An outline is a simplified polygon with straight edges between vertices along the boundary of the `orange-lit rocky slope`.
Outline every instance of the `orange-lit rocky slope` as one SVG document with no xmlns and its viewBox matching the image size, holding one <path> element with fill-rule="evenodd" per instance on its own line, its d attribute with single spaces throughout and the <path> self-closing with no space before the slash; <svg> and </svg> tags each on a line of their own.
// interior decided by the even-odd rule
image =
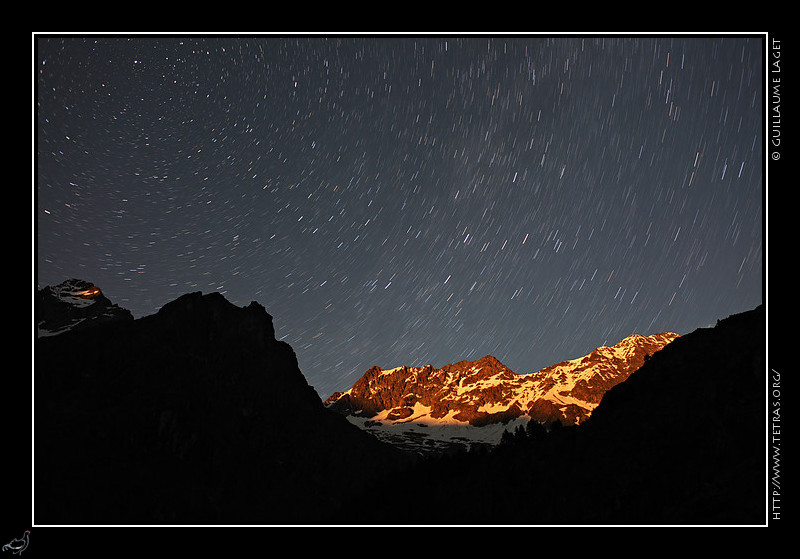
<svg viewBox="0 0 800 559">
<path fill-rule="evenodd" d="M 189 293 L 165 305 L 154 315 L 133 320 L 124 312 L 109 321 L 99 295 L 82 299 L 88 287 L 71 283 L 41 291 L 36 316 L 42 334 L 34 346 L 34 519 L 39 524 L 445 524 L 449 525 L 516 524 L 758 524 L 766 518 L 764 443 L 766 408 L 764 307 L 719 320 L 715 327 L 653 340 L 635 337 L 529 375 L 517 376 L 492 357 L 440 368 L 372 369 L 358 385 L 376 396 L 366 401 L 355 388 L 335 401 L 346 418 L 326 407 L 301 373 L 292 347 L 276 338 L 271 316 L 257 303 L 238 308 L 219 294 Z M 498 435 L 524 422 L 528 425 L 490 449 L 416 457 L 397 448 L 438 448 L 433 432 L 447 433 L 444 450 L 455 444 L 472 448 L 477 433 Z M 566 419 L 571 409 L 580 425 L 544 430 L 529 417 Z M 385 433 L 395 427 L 405 434 L 405 445 L 381 443 Z M 412 499 L 375 508 L 376 495 Z M 24 502 L 24 484 L 10 488 L 17 502 Z M 529 414 L 502 422 L 516 408 Z"/>
<path fill-rule="evenodd" d="M 353 422 L 378 434 L 380 428 L 393 428 L 395 432 L 416 430 L 430 437 L 435 430 L 424 427 L 447 428 L 451 436 L 471 437 L 476 435 L 485 442 L 498 442 L 503 430 L 499 426 L 534 420 L 541 423 L 559 422 L 565 425 L 579 424 L 589 417 L 604 395 L 611 387 L 625 380 L 651 356 L 678 337 L 675 333 L 662 333 L 649 336 L 631 335 L 613 346 L 597 348 L 586 356 L 556 364 L 531 374 L 518 375 L 490 354 L 476 361 L 462 361 L 437 369 L 430 365 L 423 367 L 401 367 L 385 370 L 377 366 L 370 368 L 348 391 L 334 393 L 325 403 L 331 409 L 348 416 Z"/>
</svg>

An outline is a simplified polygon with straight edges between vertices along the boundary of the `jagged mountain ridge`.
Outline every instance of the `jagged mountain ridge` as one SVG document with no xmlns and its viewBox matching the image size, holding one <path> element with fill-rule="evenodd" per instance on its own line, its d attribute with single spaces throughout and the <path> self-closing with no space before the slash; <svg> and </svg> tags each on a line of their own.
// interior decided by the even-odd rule
<svg viewBox="0 0 800 559">
<path fill-rule="evenodd" d="M 59 334 L 36 338 L 34 349 L 34 516 L 37 524 L 271 524 L 324 522 L 338 508 L 341 495 L 356 491 L 374 476 L 391 472 L 404 461 L 398 450 L 374 439 L 324 407 L 318 395 L 301 373 L 292 346 L 276 339 L 271 315 L 256 301 L 245 307 L 235 306 L 218 293 L 204 294 L 189 293 L 163 306 L 156 314 L 134 320 L 121 317 L 100 322 L 83 321 L 78 329 L 59 328 Z M 78 306 L 91 315 L 91 304 Z M 36 316 L 37 324 L 49 317 Z"/>
<path fill-rule="evenodd" d="M 631 377 L 610 389 L 589 418 L 579 426 L 558 428 L 497 446 L 492 451 L 455 454 L 426 462 L 414 471 L 413 496 L 424 496 L 425 507 L 383 507 L 379 521 L 385 523 L 402 522 L 412 509 L 414 520 L 423 523 L 444 516 L 449 524 L 544 525 L 763 525 L 769 520 L 769 502 L 765 480 L 770 474 L 765 454 L 775 451 L 764 448 L 768 429 L 765 308 L 759 307 L 718 321 L 716 325 L 684 334 L 652 356 Z M 394 488 L 394 479 L 370 489 L 371 494 L 386 495 Z M 374 522 L 370 510 L 362 516 L 363 522 Z"/>
<path fill-rule="evenodd" d="M 316 415 L 324 407 L 299 373 L 291 346 L 275 342 L 269 315 L 257 303 L 240 310 L 218 294 L 190 294 L 164 307 L 153 320 L 117 321 L 94 328 L 38 339 L 35 345 L 34 523 L 41 524 L 195 524 L 315 523 L 324 520 L 336 524 L 760 524 L 766 517 L 763 420 L 765 416 L 765 315 L 763 307 L 719 321 L 716 327 L 685 334 L 646 361 L 629 379 L 609 390 L 588 420 L 575 427 L 556 430 L 543 439 L 521 445 L 501 445 L 489 453 L 458 453 L 441 460 L 409 461 L 345 427 L 348 421 L 332 413 Z M 375 507 L 391 495 L 404 495 L 404 499 Z"/>
<path fill-rule="evenodd" d="M 649 336 L 631 335 L 611 347 L 600 347 L 583 357 L 558 363 L 534 373 L 518 375 L 490 354 L 476 361 L 462 361 L 437 369 L 430 365 L 423 367 L 401 367 L 385 370 L 374 365 L 348 391 L 335 393 L 325 401 L 326 406 L 345 415 L 368 418 L 373 421 L 393 424 L 414 422 L 431 425 L 466 424 L 477 427 L 506 422 L 523 416 L 542 423 L 560 422 L 571 426 L 586 420 L 609 389 L 624 380 L 642 365 L 647 358 L 677 338 L 676 333 L 661 333 Z"/>
<path fill-rule="evenodd" d="M 56 335 L 72 330 L 77 330 L 96 325 L 120 320 L 124 321 L 133 320 L 133 313 L 111 302 L 97 286 L 88 281 L 72 278 L 54 286 L 47 286 L 37 291 L 35 301 L 35 313 L 37 324 L 37 337 Z"/>
</svg>

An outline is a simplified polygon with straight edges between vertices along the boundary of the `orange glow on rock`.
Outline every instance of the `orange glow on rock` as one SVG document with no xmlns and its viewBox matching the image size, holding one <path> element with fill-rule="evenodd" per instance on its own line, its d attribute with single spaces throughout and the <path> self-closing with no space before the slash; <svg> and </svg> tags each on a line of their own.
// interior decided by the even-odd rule
<svg viewBox="0 0 800 559">
<path fill-rule="evenodd" d="M 90 288 L 80 292 L 74 293 L 74 296 L 85 298 L 92 298 L 100 294 L 100 289 L 94 286 Z"/>
</svg>

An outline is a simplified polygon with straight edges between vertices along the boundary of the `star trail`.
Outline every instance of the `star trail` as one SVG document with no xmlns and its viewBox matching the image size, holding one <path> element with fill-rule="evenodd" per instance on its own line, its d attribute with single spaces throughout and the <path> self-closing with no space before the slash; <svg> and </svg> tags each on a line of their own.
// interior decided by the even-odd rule
<svg viewBox="0 0 800 559">
<path fill-rule="evenodd" d="M 762 303 L 764 182 L 764 37 L 755 36 L 124 36 L 65 36 L 35 36 L 35 280 L 39 288 L 74 277 L 93 282 L 114 302 L 141 318 L 188 291 L 219 292 L 237 306 L 258 300 L 274 318 L 277 337 L 293 345 L 303 374 L 322 397 L 348 388 L 370 367 L 441 365 L 491 354 L 518 373 L 527 373 L 616 342 L 633 333 L 688 332 Z"/>
</svg>

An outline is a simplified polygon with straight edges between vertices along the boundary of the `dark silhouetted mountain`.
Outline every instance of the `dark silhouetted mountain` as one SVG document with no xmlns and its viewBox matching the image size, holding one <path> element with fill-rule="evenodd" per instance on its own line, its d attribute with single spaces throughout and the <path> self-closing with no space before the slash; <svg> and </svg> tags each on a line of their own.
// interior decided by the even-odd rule
<svg viewBox="0 0 800 559">
<path fill-rule="evenodd" d="M 240 309 L 217 294 L 191 293 L 165 305 L 157 314 L 134 320 L 115 320 L 36 339 L 34 377 L 35 523 L 40 524 L 288 524 L 340 521 L 333 514 L 343 508 L 342 496 L 355 493 L 377 473 L 391 472 L 403 462 L 399 452 L 349 424 L 343 417 L 325 409 L 319 397 L 300 372 L 292 347 L 275 339 L 272 317 L 257 302 Z"/>
<path fill-rule="evenodd" d="M 35 302 L 35 314 L 37 322 L 37 337 L 54 335 L 71 330 L 78 330 L 88 327 L 115 321 L 133 320 L 132 313 L 111 302 L 98 287 L 89 282 L 77 279 L 69 279 L 56 286 L 47 286 L 37 291 Z"/>
<path fill-rule="evenodd" d="M 544 432 L 523 433 L 492 451 L 445 456 L 424 463 L 402 478 L 430 514 L 417 514 L 412 520 L 402 508 L 382 509 L 381 522 L 471 524 L 730 525 L 763 525 L 767 520 L 765 441 L 766 404 L 765 399 L 765 314 L 762 307 L 721 320 L 714 328 L 702 328 L 678 338 L 653 355 L 626 380 L 610 389 L 585 423 Z M 376 485 L 370 492 L 381 495 L 390 488 Z M 364 514 L 359 521 L 376 521 Z"/>
<path fill-rule="evenodd" d="M 764 441 L 765 405 L 765 315 L 762 306 L 674 339 L 642 362 L 637 371 L 607 390 L 588 418 L 575 427 L 554 422 L 548 431 L 523 428 L 494 448 L 415 459 L 352 425 L 345 417 L 326 408 L 301 373 L 292 347 L 275 339 L 272 318 L 258 302 L 239 308 L 217 294 L 190 293 L 164 306 L 158 313 L 144 318 L 99 321 L 36 339 L 34 360 L 34 523 L 39 524 L 473 524 L 763 524 L 766 518 Z M 472 374 L 494 380 L 505 375 L 499 362 L 487 359 Z"/>
</svg>

